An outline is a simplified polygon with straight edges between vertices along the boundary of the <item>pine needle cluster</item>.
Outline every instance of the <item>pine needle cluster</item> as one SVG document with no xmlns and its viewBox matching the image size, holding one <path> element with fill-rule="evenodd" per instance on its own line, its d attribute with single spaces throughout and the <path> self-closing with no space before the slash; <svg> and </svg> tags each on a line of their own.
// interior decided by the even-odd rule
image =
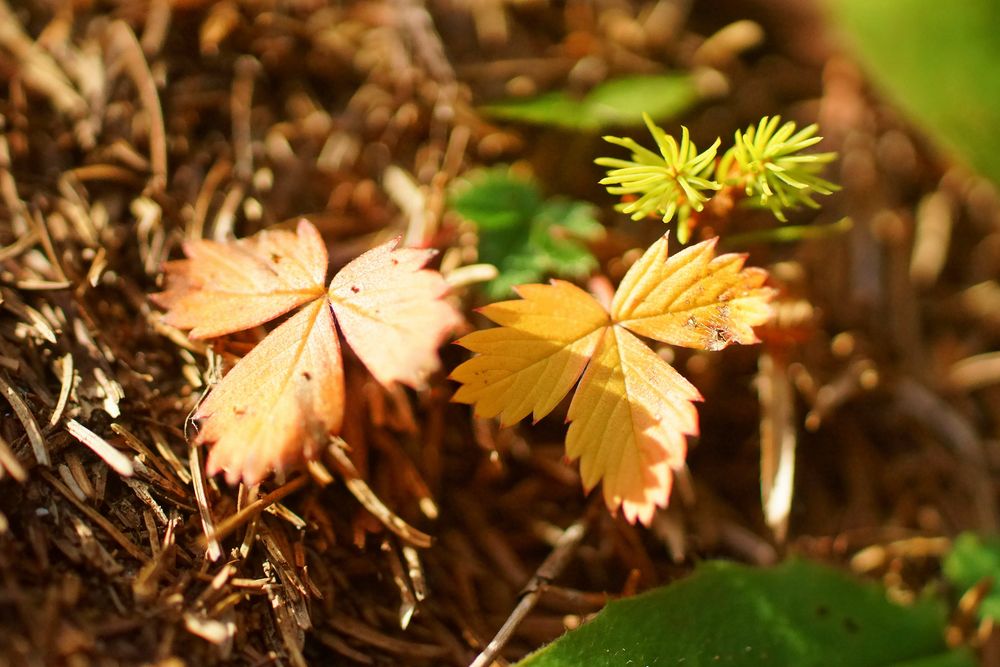
<svg viewBox="0 0 1000 667">
<path fill-rule="evenodd" d="M 756 125 L 735 133 L 733 146 L 716 160 L 721 139 L 701 153 L 690 139 L 688 129 L 683 126 L 680 143 L 655 124 L 647 114 L 644 120 L 658 147 L 659 155 L 629 138 L 606 136 L 604 140 L 632 151 L 631 160 L 601 157 L 594 162 L 609 169 L 607 176 L 599 182 L 612 194 L 623 196 L 623 202 L 615 207 L 635 220 L 656 215 L 667 222 L 677 218 L 677 240 L 686 244 L 694 223 L 693 215 L 703 210 L 707 202 L 723 190 L 743 197 L 748 205 L 768 209 L 779 221 L 786 222 L 786 211 L 802 206 L 818 208 L 814 195 L 830 195 L 838 186 L 818 176 L 823 167 L 837 157 L 834 152 L 810 153 L 802 152 L 821 141 L 815 123 L 799 130 L 793 121 L 782 123 L 779 116 L 765 117 Z"/>
</svg>

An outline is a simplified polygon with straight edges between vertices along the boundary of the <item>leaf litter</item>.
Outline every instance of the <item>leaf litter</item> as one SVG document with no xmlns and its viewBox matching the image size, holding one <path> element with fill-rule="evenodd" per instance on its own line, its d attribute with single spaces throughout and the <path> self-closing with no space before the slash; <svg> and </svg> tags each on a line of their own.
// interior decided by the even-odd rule
<svg viewBox="0 0 1000 667">
<path fill-rule="evenodd" d="M 767 393 L 763 415 L 750 385 L 759 351 L 740 347 L 716 355 L 659 349 L 702 393 L 700 438 L 675 480 L 675 501 L 643 530 L 589 508 L 577 470 L 565 465 L 561 419 L 505 430 L 448 402 L 454 387 L 438 372 L 418 391 L 385 388 L 349 353 L 345 359 L 342 440 L 319 448 L 314 463 L 252 488 L 205 475 L 204 450 L 190 446 L 184 424 L 206 390 L 268 333 L 259 326 L 208 345 L 163 322 L 148 300 L 161 266 L 199 238 L 224 243 L 306 216 L 329 246 L 334 269 L 402 234 L 410 247 L 439 247 L 446 280 L 474 251 L 445 207 L 453 178 L 487 162 L 527 160 L 548 191 L 593 199 L 592 146 L 543 130 L 498 125 L 479 117 L 471 103 L 499 101 L 512 91 L 584 90 L 604 78 L 691 67 L 698 42 L 743 16 L 737 2 L 712 10 L 665 1 L 603 15 L 577 6 L 477 4 L 459 8 L 412 2 L 319 7 L 312 3 L 149 0 L 67 8 L 0 2 L 0 60 L 6 74 L 0 108 L 0 370 L 5 407 L 0 429 L 0 634 L 4 662 L 46 664 L 469 664 L 503 626 L 496 659 L 515 659 L 600 608 L 604 601 L 689 573 L 691 559 L 712 555 L 765 564 L 782 548 L 843 563 L 866 553 L 865 572 L 883 577 L 896 595 L 912 594 L 938 562 L 933 555 L 899 546 L 968 529 L 995 530 L 989 443 L 995 435 L 995 374 L 951 386 L 942 381 L 960 361 L 988 354 L 996 328 L 995 216 L 1000 200 L 990 186 L 944 169 L 919 136 L 867 90 L 854 64 L 825 50 L 821 22 L 805 7 L 766 13 L 766 58 L 732 51 L 696 84 L 729 94 L 683 119 L 694 136 L 713 136 L 757 121 L 746 109 L 818 121 L 842 157 L 844 192 L 803 221 L 857 220 L 849 241 L 822 239 L 790 248 L 753 248 L 755 265 L 772 265 L 782 287 L 777 318 L 761 336 L 775 365 L 761 370 L 794 390 Z M 766 517 L 788 537 L 775 541 L 760 510 L 757 435 L 761 420 L 799 414 L 792 517 Z M 909 281 L 906 207 L 939 190 L 957 209 L 945 262 Z M 615 283 L 663 229 L 657 223 L 625 226 L 604 218 L 609 233 L 590 248 Z M 394 168 L 413 175 L 412 197 L 427 213 L 402 215 L 382 184 Z M 465 357 L 446 347 L 443 365 L 452 369 Z M 795 316 L 797 299 L 813 306 L 807 321 Z M 453 304 L 469 295 L 457 278 Z M 745 232 L 765 224 L 750 214 Z"/>
</svg>

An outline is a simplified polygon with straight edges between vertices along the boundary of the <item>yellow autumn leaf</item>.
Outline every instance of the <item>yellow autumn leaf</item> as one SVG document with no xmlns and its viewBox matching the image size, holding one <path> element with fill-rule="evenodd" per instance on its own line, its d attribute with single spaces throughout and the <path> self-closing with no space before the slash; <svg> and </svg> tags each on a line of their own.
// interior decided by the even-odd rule
<svg viewBox="0 0 1000 667">
<path fill-rule="evenodd" d="M 579 460 L 583 485 L 588 491 L 601 481 L 606 505 L 612 512 L 621 507 L 626 519 L 648 524 L 656 508 L 668 504 L 674 470 L 684 464 L 687 436 L 698 434 L 697 413 L 692 403 L 701 399 L 698 390 L 633 334 L 646 336 L 670 344 L 717 351 L 733 343 L 756 343 L 753 327 L 767 321 L 772 290 L 764 286 L 766 271 L 743 267 L 744 255 L 714 255 L 715 240 L 702 242 L 669 258 L 667 237 L 661 238 L 630 268 L 614 297 L 609 314 L 592 296 L 572 284 L 554 280 L 551 285 L 523 285 L 516 290 L 521 299 L 492 304 L 479 312 L 501 326 L 469 334 L 457 342 L 477 354 L 456 368 L 450 377 L 462 384 L 452 400 L 474 405 L 478 417 L 500 416 L 502 425 L 510 425 L 531 414 L 536 421 L 547 414 L 579 383 L 568 412 L 567 455 Z"/>
<path fill-rule="evenodd" d="M 566 441 L 567 454 L 572 459 L 580 458 L 581 476 L 585 489 L 590 490 L 603 478 L 603 493 L 609 510 L 622 506 L 623 514 L 631 523 L 638 519 L 648 525 L 656 506 L 665 506 L 669 498 L 673 470 L 681 466 L 686 458 L 686 436 L 698 434 L 697 413 L 691 401 L 702 400 L 699 392 L 682 376 L 630 332 L 619 326 L 606 327 L 602 340 L 577 389 L 568 412 L 570 425 Z"/>
<path fill-rule="evenodd" d="M 720 350 L 733 343 L 748 344 L 759 342 L 752 328 L 766 321 L 770 313 L 769 301 L 770 289 L 760 289 L 767 277 L 767 272 L 759 267 L 743 268 L 745 256 L 731 253 L 715 257 L 716 237 L 685 249 L 669 258 L 666 235 L 650 247 L 629 270 L 619 286 L 612 304 L 612 315 L 615 322 L 641 335 L 670 344 L 699 349 Z"/>
<path fill-rule="evenodd" d="M 555 280 L 549 285 L 524 285 L 516 289 L 522 299 L 493 304 L 480 309 L 482 314 L 503 327 L 473 332 L 459 340 L 459 344 L 479 354 L 455 369 L 450 378 L 464 384 L 453 397 L 453 401 L 476 404 L 476 414 L 487 418 L 499 415 L 502 425 L 510 425 L 531 414 L 536 421 L 550 412 L 578 380 L 610 320 L 607 312 L 585 291 L 568 282 Z"/>
</svg>

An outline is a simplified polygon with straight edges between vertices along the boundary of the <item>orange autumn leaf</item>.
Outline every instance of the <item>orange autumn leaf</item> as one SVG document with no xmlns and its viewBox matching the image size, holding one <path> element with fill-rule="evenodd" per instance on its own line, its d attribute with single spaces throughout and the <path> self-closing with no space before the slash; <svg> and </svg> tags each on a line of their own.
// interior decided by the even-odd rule
<svg viewBox="0 0 1000 667">
<path fill-rule="evenodd" d="M 228 482 L 257 483 L 270 472 L 316 456 L 330 434 L 338 432 L 343 421 L 345 392 L 338 324 L 351 348 L 379 382 L 386 386 L 398 382 L 419 387 L 426 375 L 439 367 L 436 349 L 459 320 L 459 314 L 441 298 L 448 289 L 439 273 L 422 268 L 434 254 L 434 250 L 396 249 L 397 239 L 372 249 L 348 264 L 325 286 L 328 259 L 325 244 L 313 224 L 302 219 L 295 232 L 268 229 L 249 238 L 222 244 L 205 240 L 185 243 L 187 259 L 166 263 L 167 289 L 151 298 L 166 311 L 165 322 L 190 331 L 191 338 L 208 338 L 253 327 L 300 308 L 272 331 L 215 386 L 193 416 L 202 422 L 195 444 L 212 444 L 207 465 L 209 474 L 225 471 Z"/>
<path fill-rule="evenodd" d="M 452 400 L 474 405 L 478 417 L 498 417 L 506 427 L 531 414 L 536 421 L 550 412 L 576 384 L 577 389 L 569 406 L 566 448 L 569 459 L 580 459 L 582 482 L 588 491 L 601 481 L 606 506 L 613 512 L 620 506 L 628 521 L 649 524 L 656 507 L 667 506 L 674 471 L 686 458 L 686 437 L 699 433 L 694 401 L 702 400 L 699 391 L 637 337 L 635 333 L 664 343 L 717 351 L 733 343 L 757 343 L 753 328 L 769 319 L 772 289 L 762 286 L 768 274 L 762 269 L 743 267 L 745 256 L 733 254 L 715 255 L 715 239 L 699 243 L 669 258 L 667 236 L 653 244 L 625 275 L 608 311 L 583 289 L 557 279 L 549 285 L 523 285 L 516 289 L 521 299 L 488 305 L 479 312 L 501 326 L 472 333 L 456 341 L 477 354 L 456 368 L 450 377 L 462 384 Z"/>
<path fill-rule="evenodd" d="M 323 296 L 328 262 L 326 247 L 315 226 L 303 220 L 295 232 L 283 230 L 264 230 L 251 237 L 226 243 L 201 240 L 185 242 L 183 248 L 187 259 L 168 262 L 164 267 L 167 279 L 166 291 L 152 296 L 154 303 L 168 310 L 164 322 L 179 329 L 190 329 L 189 336 L 194 339 L 210 338 L 251 328 L 271 320 L 309 301 Z"/>
<path fill-rule="evenodd" d="M 211 391 L 193 416 L 204 421 L 196 440 L 200 443 L 214 443 L 207 462 L 209 474 L 225 471 L 230 484 L 242 478 L 249 484 L 256 483 L 273 469 L 280 469 L 285 463 L 316 458 L 328 434 L 340 430 L 344 409 L 344 383 L 340 349 L 330 308 L 323 299 L 316 298 L 272 331 L 240 361 Z"/>
<path fill-rule="evenodd" d="M 434 251 L 407 248 L 395 249 L 393 242 L 372 249 L 344 267 L 333 279 L 329 287 L 328 295 L 339 326 L 347 342 L 376 379 L 385 386 L 396 380 L 413 387 L 419 386 L 427 375 L 439 367 L 437 350 L 445 334 L 459 323 L 460 317 L 449 305 L 435 300 L 447 290 L 439 273 L 421 269 L 433 255 Z"/>
</svg>

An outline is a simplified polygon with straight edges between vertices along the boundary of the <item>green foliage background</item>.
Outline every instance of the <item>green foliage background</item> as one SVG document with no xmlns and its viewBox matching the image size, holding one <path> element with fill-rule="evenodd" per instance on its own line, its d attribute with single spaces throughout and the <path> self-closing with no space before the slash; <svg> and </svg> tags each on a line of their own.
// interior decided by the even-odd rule
<svg viewBox="0 0 1000 667">
<path fill-rule="evenodd" d="M 1000 183 L 1000 3 L 995 0 L 962 0 L 958 2 L 944 2 L 937 0 L 830 0 L 830 8 L 841 24 L 848 39 L 873 77 L 908 114 L 949 148 L 985 175 Z"/>
</svg>

